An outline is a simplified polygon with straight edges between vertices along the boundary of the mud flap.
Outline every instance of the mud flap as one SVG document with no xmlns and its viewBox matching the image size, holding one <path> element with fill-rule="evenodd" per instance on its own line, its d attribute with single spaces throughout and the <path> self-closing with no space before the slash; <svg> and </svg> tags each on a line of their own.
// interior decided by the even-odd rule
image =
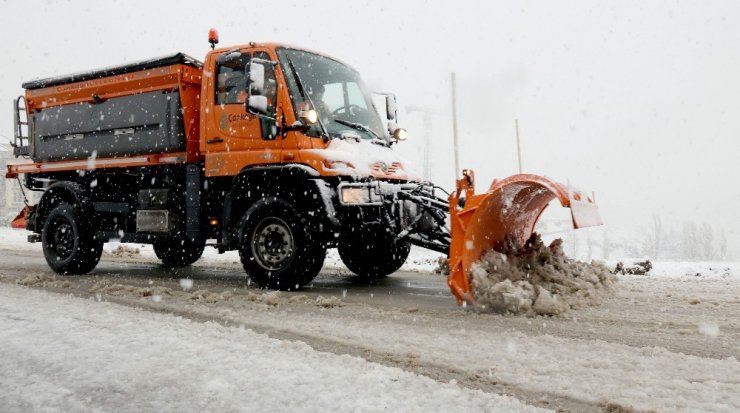
<svg viewBox="0 0 740 413">
<path fill-rule="evenodd" d="M 31 206 L 25 206 L 15 218 L 11 221 L 10 226 L 16 229 L 27 229 L 27 220 L 30 215 L 31 210 Z"/>
<path fill-rule="evenodd" d="M 457 191 L 451 195 L 449 201 L 451 226 L 450 271 L 448 283 L 459 304 L 473 302 L 468 276 L 468 272 L 474 262 L 478 261 L 484 252 L 490 249 L 505 251 L 507 243 L 523 245 L 531 235 L 540 216 L 553 199 L 558 199 L 563 207 L 570 207 L 574 228 L 581 228 L 603 224 L 596 205 L 592 199 L 579 192 L 570 190 L 565 186 L 542 176 L 530 174 L 521 174 L 494 181 L 487 192 L 475 195 L 474 184 L 474 175 L 472 171 L 465 171 L 464 178 L 457 182 Z M 460 209 L 459 202 L 464 194 L 466 200 L 464 206 Z"/>
</svg>

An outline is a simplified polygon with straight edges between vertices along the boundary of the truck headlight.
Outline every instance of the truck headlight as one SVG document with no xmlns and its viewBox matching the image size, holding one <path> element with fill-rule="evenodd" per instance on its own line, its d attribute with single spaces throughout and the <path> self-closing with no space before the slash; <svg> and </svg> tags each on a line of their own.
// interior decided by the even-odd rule
<svg viewBox="0 0 740 413">
<path fill-rule="evenodd" d="M 370 198 L 370 194 L 367 187 L 345 187 L 341 189 L 341 200 L 343 204 L 365 204 L 371 202 Z"/>
<path fill-rule="evenodd" d="M 306 125 L 312 125 L 318 122 L 318 115 L 316 111 L 312 109 L 308 109 L 310 110 L 303 110 L 299 112 L 299 117 L 302 122 Z"/>
<path fill-rule="evenodd" d="M 405 141 L 407 138 L 407 131 L 403 128 L 398 128 L 393 131 L 393 137 L 398 141 Z"/>
</svg>

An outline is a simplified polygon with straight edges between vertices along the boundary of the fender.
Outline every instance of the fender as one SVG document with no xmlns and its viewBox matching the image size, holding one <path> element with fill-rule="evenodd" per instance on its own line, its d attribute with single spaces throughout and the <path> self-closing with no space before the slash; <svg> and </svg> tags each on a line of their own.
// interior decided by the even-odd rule
<svg viewBox="0 0 740 413">
<path fill-rule="evenodd" d="M 29 223 L 28 228 L 35 232 L 40 232 L 47 215 L 55 206 L 63 202 L 67 202 L 74 205 L 83 210 L 91 210 L 91 201 L 84 187 L 77 183 L 68 181 L 60 181 L 51 185 L 44 193 L 29 219 Z"/>
<path fill-rule="evenodd" d="M 293 163 L 287 164 L 268 165 L 252 166 L 248 166 L 242 169 L 235 179 L 246 173 L 265 171 L 285 171 L 291 174 L 303 174 L 314 177 L 319 177 L 320 175 L 318 171 L 311 167 L 303 164 Z"/>
<path fill-rule="evenodd" d="M 285 165 L 267 165 L 245 168 L 233 179 L 230 192 L 225 196 L 223 208 L 222 231 L 222 243 L 226 249 L 236 248 L 238 244 L 238 232 L 242 218 L 249 209 L 261 200 L 272 198 L 279 198 L 292 207 L 298 213 L 308 218 L 313 217 L 317 219 L 309 219 L 306 223 L 319 232 L 330 231 L 339 225 L 336 215 L 332 198 L 333 191 L 316 170 L 305 165 L 299 164 L 289 164 Z"/>
</svg>

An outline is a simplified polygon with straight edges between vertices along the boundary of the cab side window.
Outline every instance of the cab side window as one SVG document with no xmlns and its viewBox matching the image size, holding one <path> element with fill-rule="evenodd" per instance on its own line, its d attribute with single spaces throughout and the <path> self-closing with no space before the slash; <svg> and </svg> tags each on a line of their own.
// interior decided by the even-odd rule
<svg viewBox="0 0 740 413">
<path fill-rule="evenodd" d="M 250 57 L 246 52 L 237 59 L 233 59 L 222 64 L 217 65 L 217 71 L 216 104 L 244 104 L 247 95 L 246 88 L 246 64 Z"/>
</svg>

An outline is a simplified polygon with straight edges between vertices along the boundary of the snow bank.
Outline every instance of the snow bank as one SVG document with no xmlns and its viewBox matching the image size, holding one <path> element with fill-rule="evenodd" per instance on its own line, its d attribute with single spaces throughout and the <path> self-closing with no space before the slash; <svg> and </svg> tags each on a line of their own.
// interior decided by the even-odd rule
<svg viewBox="0 0 740 413">
<path fill-rule="evenodd" d="M 649 260 L 651 267 L 644 275 L 649 276 L 673 278 L 684 278 L 688 277 L 695 278 L 740 278 L 740 262 L 722 261 L 661 261 Z M 649 261 L 645 258 L 623 258 L 618 260 L 610 260 L 608 263 L 610 268 L 616 268 L 621 263 L 626 267 L 636 267 L 638 263 Z"/>
<path fill-rule="evenodd" d="M 172 290 L 168 288 L 160 286 L 144 287 L 139 287 L 107 281 L 99 281 L 94 284 L 90 291 L 91 292 L 117 296 L 136 295 L 134 296 L 148 297 L 168 295 L 172 295 Z"/>
<path fill-rule="evenodd" d="M 207 290 L 197 290 L 191 294 L 190 299 L 195 301 L 199 301 L 207 303 L 216 303 L 227 300 L 231 299 L 234 295 L 232 291 L 225 291 L 220 293 L 214 292 Z"/>
<path fill-rule="evenodd" d="M 132 244 L 122 244 L 116 243 L 115 247 L 108 249 L 103 250 L 104 255 L 109 256 L 120 258 L 131 258 L 138 257 L 141 252 L 139 248 Z"/>
<path fill-rule="evenodd" d="M 576 308 L 597 304 L 613 293 L 614 277 L 605 265 L 597 262 L 589 264 L 567 258 L 562 251 L 562 240 L 555 240 L 549 247 L 545 246 L 538 234 L 534 234 L 524 247 L 510 245 L 505 254 L 490 250 L 477 262 L 471 267 L 471 284 L 475 297 L 475 306 L 478 310 L 505 313 L 535 315 L 557 315 Z"/>
<path fill-rule="evenodd" d="M 734 262 L 712 262 L 708 261 L 702 262 L 687 262 L 653 261 L 653 267 L 648 275 L 652 276 L 671 277 L 705 277 L 709 278 L 722 277 L 727 277 L 740 278 L 740 263 Z"/>
<path fill-rule="evenodd" d="M 36 286 L 40 287 L 63 288 L 70 288 L 70 282 L 52 275 L 44 274 L 30 274 L 22 279 L 17 281 L 17 284 L 24 286 Z"/>
</svg>

